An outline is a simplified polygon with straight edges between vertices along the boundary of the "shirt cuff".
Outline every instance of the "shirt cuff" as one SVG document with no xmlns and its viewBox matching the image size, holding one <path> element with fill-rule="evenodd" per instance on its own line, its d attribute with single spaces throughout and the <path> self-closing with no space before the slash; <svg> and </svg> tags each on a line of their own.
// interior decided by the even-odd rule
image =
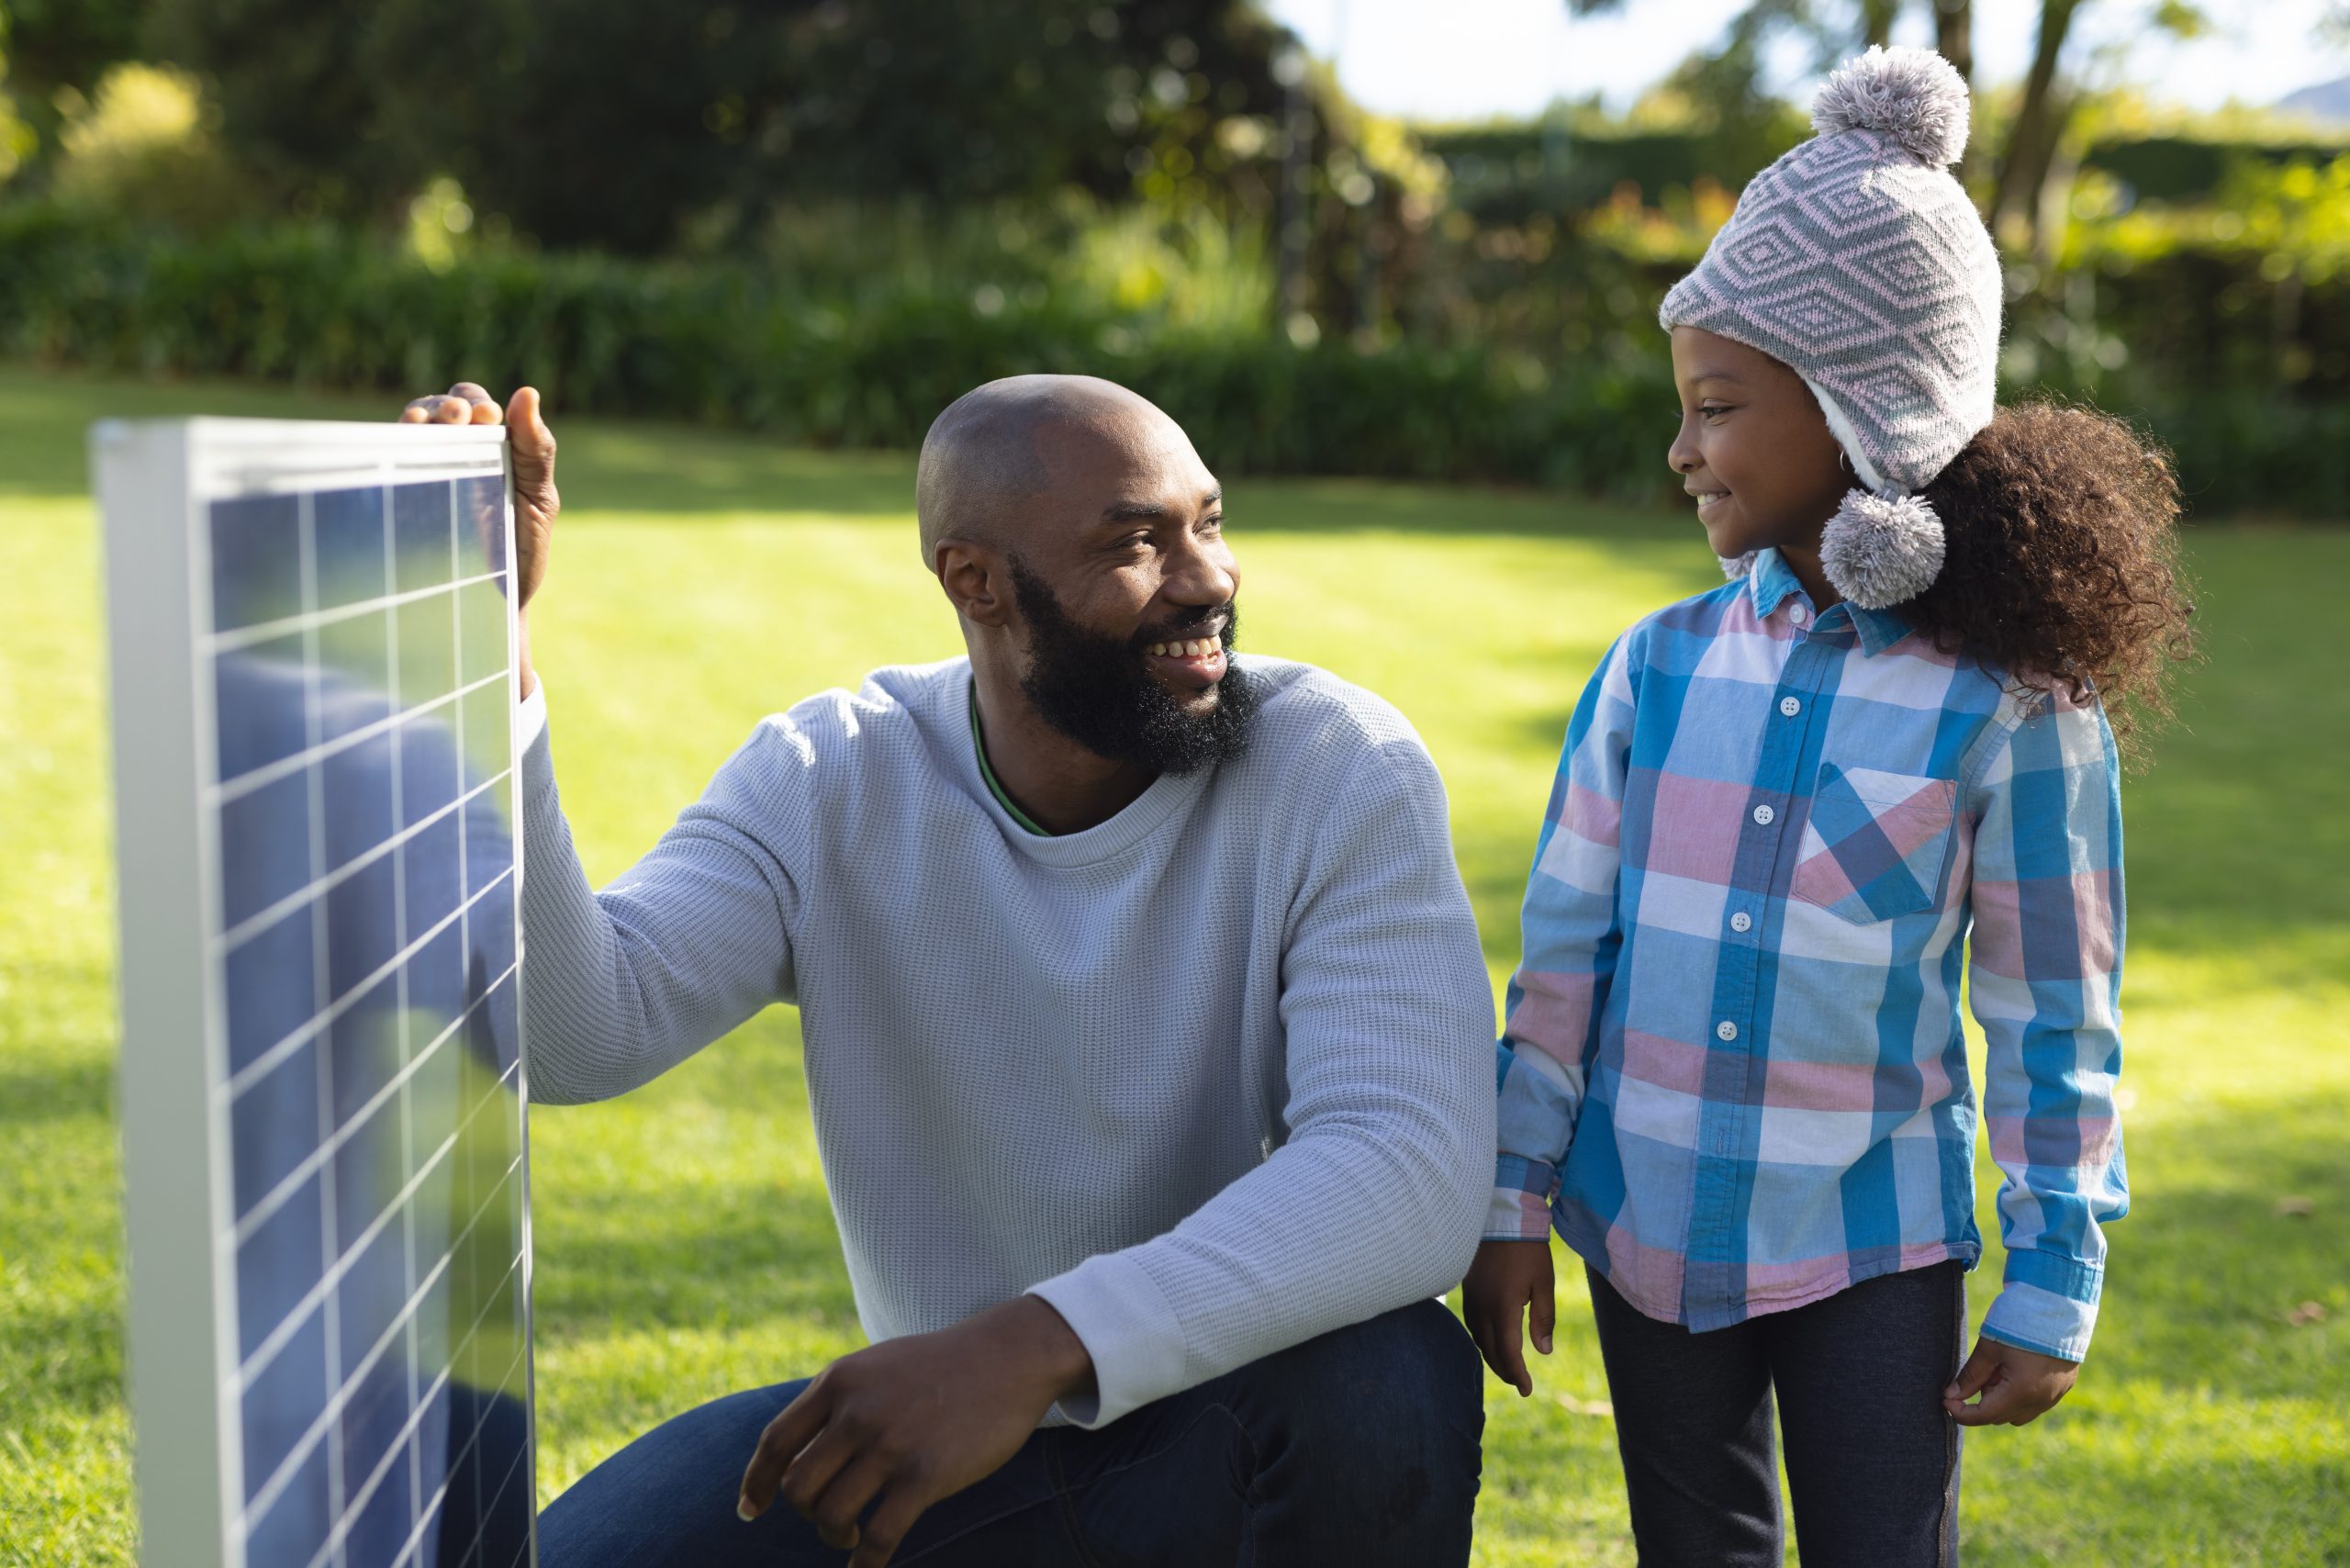
<svg viewBox="0 0 2350 1568">
<path fill-rule="evenodd" d="M 1086 1429 L 1102 1427 L 1141 1406 L 1184 1388 L 1186 1359 L 1181 1327 L 1165 1295 L 1139 1263 L 1124 1254 L 1096 1254 L 1070 1271 L 1031 1287 L 1027 1294 L 1042 1298 L 1060 1315 L 1086 1349 L 1095 1373 L 1094 1395 L 1060 1400 L 1053 1410 L 1070 1424 Z"/>
<path fill-rule="evenodd" d="M 1497 1158 L 1495 1180 L 1481 1239 L 1489 1240 L 1546 1240 L 1551 1230 L 1549 1201 L 1557 1184 L 1556 1170 L 1547 1161 L 1505 1153 Z"/>
<path fill-rule="evenodd" d="M 548 722 L 543 679 L 534 682 L 532 693 L 520 700 L 515 711 L 515 750 L 518 756 L 528 751 L 541 734 L 546 730 Z"/>
<path fill-rule="evenodd" d="M 2085 1359 L 2095 1327 L 2102 1280 L 2102 1271 L 2087 1264 L 2031 1250 L 2017 1250 L 2008 1254 L 2003 1288 L 1987 1313 L 1982 1330 L 1983 1336 L 2017 1347 L 2076 1363 Z"/>
</svg>

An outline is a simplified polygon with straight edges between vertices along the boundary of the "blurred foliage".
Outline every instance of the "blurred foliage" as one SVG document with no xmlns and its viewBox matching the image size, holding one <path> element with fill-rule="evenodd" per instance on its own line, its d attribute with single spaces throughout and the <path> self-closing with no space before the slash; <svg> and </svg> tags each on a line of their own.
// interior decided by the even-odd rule
<svg viewBox="0 0 2350 1568">
<path fill-rule="evenodd" d="M 1246 0 L 940 0 L 912 29 L 890 7 L 847 0 L 390 0 L 348 8 L 289 0 L 95 0 L 87 17 L 29 0 L 1 0 L 0 68 L 37 59 L 41 105 L 0 119 L 0 168 L 20 162 L 0 209 L 0 353 L 172 372 L 224 371 L 334 387 L 534 379 L 567 408 L 738 423 L 824 443 L 912 444 L 934 410 L 979 379 L 1020 369 L 1082 369 L 1127 380 L 1179 415 L 1219 464 L 1243 469 L 1524 479 L 1642 495 L 1670 485 L 1658 451 L 1673 398 L 1657 302 L 1729 216 L 1741 183 L 1807 133 L 1807 115 L 1762 90 L 1766 50 L 1796 39 L 1828 60 L 1903 8 L 1847 0 L 1754 0 L 1721 37 L 1619 114 L 1570 103 L 1530 123 L 1417 129 L 1367 113 Z M 2342 513 L 2350 444 L 2350 158 L 2321 124 L 2246 108 L 2200 115 L 2064 84 L 2032 222 L 2012 225 L 2002 390 L 2088 397 L 2148 423 L 2177 448 L 2199 506 Z M 1976 141 L 2008 145 L 2025 95 L 2010 85 L 1976 95 Z M 1980 202 L 2000 174 L 1988 156 L 1966 173 Z M 181 67 L 122 59 L 129 49 L 166 51 Z M 2149 25 L 2198 27 L 2189 7 Z"/>
<path fill-rule="evenodd" d="M 499 386 L 532 381 L 559 408 L 752 426 L 817 444 L 915 445 L 938 409 L 980 380 L 1024 371 L 1080 371 L 1112 376 L 1153 397 L 1227 470 L 1534 479 L 1590 489 L 1655 489 L 1654 431 L 1672 394 L 1654 355 L 1604 360 L 1574 376 L 1529 377 L 1520 364 L 1476 349 L 1326 341 L 1302 350 L 1288 334 L 1220 325 L 1216 291 L 1166 286 L 1163 252 L 1118 222 L 1058 268 L 1032 256 L 1028 280 L 977 284 L 912 269 L 843 278 L 729 262 L 646 263 L 591 255 L 481 251 L 453 270 L 323 224 L 236 229 L 210 237 L 163 237 L 54 206 L 0 208 L 0 354 L 126 368 L 288 379 L 318 386 L 426 387 L 460 375 Z"/>
</svg>

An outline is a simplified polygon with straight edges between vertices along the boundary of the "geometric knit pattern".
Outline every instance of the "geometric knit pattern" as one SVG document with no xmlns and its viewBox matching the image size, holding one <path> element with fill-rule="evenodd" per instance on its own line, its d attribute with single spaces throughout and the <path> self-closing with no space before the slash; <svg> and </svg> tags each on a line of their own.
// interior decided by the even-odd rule
<svg viewBox="0 0 2350 1568">
<path fill-rule="evenodd" d="M 1671 290 L 1659 315 L 1665 329 L 1686 324 L 1744 343 L 1788 364 L 1841 404 L 1866 453 L 1888 486 L 1913 492 L 1929 484 L 1993 417 L 2002 292 L 1998 252 L 1958 180 L 1885 130 L 1852 129 L 1818 134 L 1753 178 L 1696 267 Z"/>
<path fill-rule="evenodd" d="M 2124 893 L 2116 754 L 2098 704 L 2016 689 L 2001 670 L 1941 649 L 1893 611 L 1842 603 L 1817 611 L 1776 550 L 1761 552 L 1749 577 L 1649 616 L 1613 647 L 1573 714 L 1530 874 L 1499 1063 L 1495 1189 L 1484 1234 L 1510 1240 L 1558 1235 L 1642 1314 L 1700 1332 L 1803 1305 L 1883 1274 L 1981 1257 L 1974 1159 L 1979 1126 L 2003 1178 L 1996 1204 L 2006 1248 L 2003 1285 L 1982 1331 L 1998 1340 L 2076 1361 L 2094 1332 L 2109 1224 L 2128 1204 L 2117 1103 Z M 1970 1070 L 1962 999 L 1988 1038 L 1985 1072 Z"/>
</svg>

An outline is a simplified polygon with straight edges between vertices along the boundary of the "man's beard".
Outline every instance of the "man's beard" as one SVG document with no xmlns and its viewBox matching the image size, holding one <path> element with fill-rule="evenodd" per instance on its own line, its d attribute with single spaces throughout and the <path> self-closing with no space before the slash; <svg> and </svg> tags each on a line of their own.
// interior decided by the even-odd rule
<svg viewBox="0 0 2350 1568">
<path fill-rule="evenodd" d="M 1214 615 L 1222 619 L 1220 641 L 1227 655 L 1226 673 L 1213 689 L 1217 700 L 1206 712 L 1187 712 L 1145 664 L 1145 650 L 1153 644 L 1181 639 L 1186 627 L 1144 628 L 1126 640 L 1092 632 L 1070 619 L 1047 584 L 1014 560 L 1010 568 L 1016 601 L 1028 627 L 1031 667 L 1021 682 L 1023 691 L 1051 727 L 1099 756 L 1165 773 L 1182 774 L 1225 760 L 1244 751 L 1257 700 L 1256 689 L 1229 654 L 1237 639 L 1237 610 L 1232 603 L 1193 618 L 1192 626 Z"/>
</svg>

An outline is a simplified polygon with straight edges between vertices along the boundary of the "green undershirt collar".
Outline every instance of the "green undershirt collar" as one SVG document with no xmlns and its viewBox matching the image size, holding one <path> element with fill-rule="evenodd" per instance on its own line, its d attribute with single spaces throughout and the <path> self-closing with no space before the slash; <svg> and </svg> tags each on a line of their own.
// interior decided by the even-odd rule
<svg viewBox="0 0 2350 1568">
<path fill-rule="evenodd" d="M 973 744 L 981 775 L 992 795 L 1007 814 L 1024 831 L 1037 836 L 1055 836 L 1049 831 L 1037 823 L 1012 801 L 999 782 L 988 759 L 981 733 L 976 698 L 976 681 L 970 689 L 968 706 Z"/>
</svg>

